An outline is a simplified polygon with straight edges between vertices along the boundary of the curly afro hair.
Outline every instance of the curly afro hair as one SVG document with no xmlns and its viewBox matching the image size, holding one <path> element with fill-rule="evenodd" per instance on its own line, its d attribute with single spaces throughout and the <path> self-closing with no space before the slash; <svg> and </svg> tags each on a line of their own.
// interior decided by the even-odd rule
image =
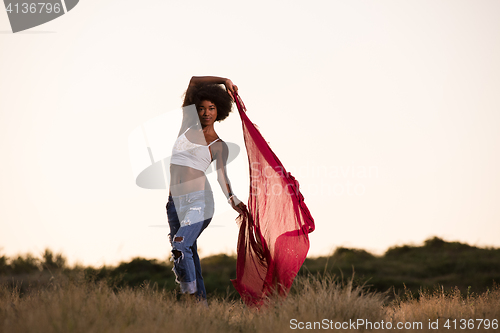
<svg viewBox="0 0 500 333">
<path fill-rule="evenodd" d="M 217 84 L 206 84 L 196 86 L 187 91 L 183 105 L 183 107 L 193 104 L 198 108 L 202 101 L 209 101 L 215 104 L 217 111 L 217 116 L 216 121 L 221 121 L 227 118 L 232 108 L 232 100 L 229 94 L 224 88 Z"/>
</svg>

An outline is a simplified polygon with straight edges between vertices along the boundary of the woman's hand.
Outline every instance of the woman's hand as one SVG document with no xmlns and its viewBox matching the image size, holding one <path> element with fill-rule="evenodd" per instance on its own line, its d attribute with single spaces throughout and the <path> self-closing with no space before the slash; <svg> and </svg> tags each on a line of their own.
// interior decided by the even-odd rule
<svg viewBox="0 0 500 333">
<path fill-rule="evenodd" d="M 238 88 L 237 87 L 230 79 L 226 79 L 224 83 L 225 86 L 228 93 L 231 97 L 231 98 L 234 102 L 234 98 L 233 96 L 236 91 L 236 93 L 238 92 Z"/>
<path fill-rule="evenodd" d="M 245 211 L 246 213 L 247 209 L 246 205 L 235 196 L 232 196 L 230 200 L 230 203 L 233 209 L 236 210 L 241 216 Z"/>
</svg>

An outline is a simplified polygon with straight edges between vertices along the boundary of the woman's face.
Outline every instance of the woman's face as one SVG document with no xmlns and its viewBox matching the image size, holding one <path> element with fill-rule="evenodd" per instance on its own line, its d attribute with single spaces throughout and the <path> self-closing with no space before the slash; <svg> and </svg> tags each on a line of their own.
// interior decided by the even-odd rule
<svg viewBox="0 0 500 333">
<path fill-rule="evenodd" d="M 215 104 L 210 101 L 206 100 L 203 100 L 198 107 L 198 115 L 202 126 L 212 125 L 215 121 L 217 117 L 217 109 L 215 105 Z"/>
</svg>

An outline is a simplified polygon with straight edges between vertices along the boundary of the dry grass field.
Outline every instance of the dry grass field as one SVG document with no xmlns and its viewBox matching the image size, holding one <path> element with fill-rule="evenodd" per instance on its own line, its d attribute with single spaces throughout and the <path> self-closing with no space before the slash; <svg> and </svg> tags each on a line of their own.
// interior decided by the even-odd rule
<svg viewBox="0 0 500 333">
<path fill-rule="evenodd" d="M 208 299 L 208 307 L 187 299 L 179 298 L 174 291 L 167 291 L 154 285 L 144 284 L 139 287 L 127 287 L 113 288 L 103 281 L 90 281 L 81 274 L 69 274 L 56 273 L 48 283 L 22 289 L 3 282 L 0 286 L 0 332 L 83 332 L 240 332 L 258 332 L 323 331 L 357 332 L 370 331 L 383 332 L 387 331 L 452 332 L 497 332 L 500 318 L 500 288 L 496 287 L 480 295 L 470 294 L 465 296 L 459 291 L 422 292 L 417 298 L 410 293 L 401 297 L 388 297 L 388 293 L 372 292 L 364 286 L 353 286 L 350 280 L 343 282 L 328 275 L 297 276 L 290 294 L 286 300 L 270 300 L 267 306 L 259 310 L 248 308 L 238 300 L 213 296 Z"/>
</svg>

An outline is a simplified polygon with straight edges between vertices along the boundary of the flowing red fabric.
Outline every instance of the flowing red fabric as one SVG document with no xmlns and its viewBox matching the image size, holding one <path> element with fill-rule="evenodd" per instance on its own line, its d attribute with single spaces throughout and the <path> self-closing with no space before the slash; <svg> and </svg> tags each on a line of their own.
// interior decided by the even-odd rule
<svg viewBox="0 0 500 333">
<path fill-rule="evenodd" d="M 291 174 L 287 172 L 278 158 L 273 152 L 259 131 L 247 116 L 245 107 L 239 96 L 235 94 L 235 99 L 242 122 L 243 131 L 250 169 L 250 189 L 247 212 L 239 216 L 240 228 L 237 249 L 237 278 L 231 281 L 241 296 L 246 305 L 260 307 L 268 296 L 274 293 L 286 297 L 289 291 L 294 279 L 305 259 L 309 248 L 309 241 L 308 234 L 315 229 L 314 221 L 299 190 L 299 184 Z"/>
</svg>

